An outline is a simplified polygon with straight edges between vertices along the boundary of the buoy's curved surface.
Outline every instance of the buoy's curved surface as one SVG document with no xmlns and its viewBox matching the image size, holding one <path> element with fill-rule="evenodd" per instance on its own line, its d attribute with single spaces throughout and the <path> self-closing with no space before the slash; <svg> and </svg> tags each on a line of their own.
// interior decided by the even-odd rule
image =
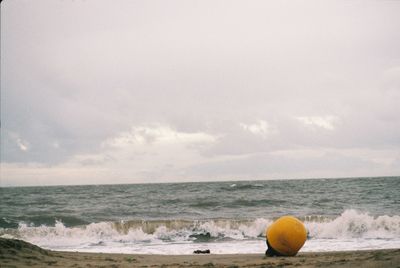
<svg viewBox="0 0 400 268">
<path fill-rule="evenodd" d="M 292 216 L 283 216 L 277 220 L 269 226 L 266 232 L 266 238 L 269 245 L 274 250 L 281 255 L 286 256 L 295 256 L 304 244 L 307 238 L 307 233 L 306 229 L 304 225 L 301 221 L 296 218 Z"/>
</svg>

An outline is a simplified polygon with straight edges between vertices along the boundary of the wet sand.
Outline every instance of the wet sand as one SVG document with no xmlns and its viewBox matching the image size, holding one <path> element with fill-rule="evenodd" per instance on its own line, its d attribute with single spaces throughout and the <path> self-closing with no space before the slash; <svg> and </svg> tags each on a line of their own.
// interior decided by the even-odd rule
<svg viewBox="0 0 400 268">
<path fill-rule="evenodd" d="M 23 241 L 0 238 L 0 267 L 94 267 L 194 267 L 306 267 L 400 267 L 400 249 L 373 250 L 359 251 L 334 252 L 312 253 L 301 253 L 294 257 L 265 257 L 263 253 L 257 254 L 217 255 L 212 254 L 200 255 L 153 255 L 119 254 L 91 253 L 69 252 L 49 251 Z"/>
</svg>

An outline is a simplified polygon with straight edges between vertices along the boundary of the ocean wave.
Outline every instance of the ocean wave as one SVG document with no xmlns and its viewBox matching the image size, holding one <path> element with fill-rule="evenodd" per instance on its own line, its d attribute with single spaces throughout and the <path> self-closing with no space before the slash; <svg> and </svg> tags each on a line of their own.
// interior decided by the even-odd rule
<svg viewBox="0 0 400 268">
<path fill-rule="evenodd" d="M 389 216 L 385 215 L 376 217 L 371 216 L 367 213 L 361 213 L 355 210 L 346 210 L 338 217 L 334 219 L 327 219 L 320 221 L 306 221 L 305 223 L 311 238 L 326 238 L 330 239 L 337 238 L 373 238 L 377 239 L 400 238 L 400 216 Z"/>
<path fill-rule="evenodd" d="M 63 222 L 59 221 L 53 226 L 47 226 L 43 225 L 38 227 L 32 226 L 26 223 L 20 223 L 18 229 L 6 228 L 0 229 L 0 236 L 14 237 L 28 241 L 32 243 L 50 248 L 65 247 L 75 247 L 95 245 L 99 246 L 111 243 L 123 244 L 174 243 L 210 242 L 232 240 L 252 240 L 264 239 L 266 228 L 272 223 L 273 219 L 260 218 L 253 220 L 220 219 L 199 221 L 179 220 L 138 221 L 102 222 L 73 227 L 66 227 Z M 376 239 L 400 239 L 400 216 L 389 216 L 385 215 L 376 217 L 353 210 L 346 210 L 339 216 L 335 218 L 320 216 L 308 216 L 303 219 L 309 234 L 309 239 L 341 239 L 346 238 L 351 239 L 355 238 Z"/>
<path fill-rule="evenodd" d="M 274 205 L 281 205 L 287 202 L 285 201 L 287 200 L 271 199 L 260 199 L 256 200 L 240 199 L 236 199 L 229 203 L 225 204 L 226 207 L 231 208 L 251 207 L 263 207 L 267 206 L 268 207 Z"/>
<path fill-rule="evenodd" d="M 222 187 L 222 190 L 235 191 L 239 190 L 243 190 L 259 188 L 263 188 L 264 186 L 263 184 L 259 183 L 232 183 L 234 184 L 230 184 L 229 187 L 225 187 L 227 186 Z"/>
<path fill-rule="evenodd" d="M 66 226 L 72 226 L 85 225 L 90 223 L 79 216 L 69 215 L 56 215 L 49 214 L 43 215 L 38 216 L 34 215 L 28 215 L 24 216 L 25 222 L 29 222 L 29 225 L 38 227 L 42 225 L 50 226 L 54 226 L 57 221 L 62 222 Z M 16 219 L 9 219 L 3 216 L 0 220 L 0 228 L 18 228 L 19 224 L 24 222 L 20 222 Z"/>
<path fill-rule="evenodd" d="M 25 240 L 35 244 L 53 247 L 61 244 L 66 247 L 71 246 L 94 244 L 98 245 L 109 242 L 116 243 L 152 243 L 175 242 L 200 242 L 222 240 L 226 239 L 239 240 L 256 238 L 263 235 L 265 227 L 269 225 L 272 221 L 266 219 L 248 220 L 230 220 L 221 219 L 217 220 L 197 221 L 174 220 L 160 221 L 135 221 L 105 222 L 93 223 L 86 225 L 75 227 L 66 227 L 62 222 L 57 221 L 55 226 L 46 226 L 44 225 L 37 227 L 24 223 L 20 223 L 18 229 L 0 229 L 0 236 L 6 235 Z"/>
<path fill-rule="evenodd" d="M 221 207 L 230 208 L 257 207 L 261 207 L 277 205 L 281 205 L 287 203 L 287 201 L 286 200 L 274 199 L 264 199 L 250 200 L 242 198 L 237 198 L 239 199 L 234 199 L 228 202 L 205 200 L 196 201 L 191 204 L 188 205 L 191 207 L 196 208 L 200 208 L 217 209 Z"/>
<path fill-rule="evenodd" d="M 209 201 L 205 200 L 203 201 L 199 201 L 188 205 L 191 207 L 196 208 L 203 208 L 216 207 L 222 204 L 219 202 L 213 201 Z"/>
</svg>

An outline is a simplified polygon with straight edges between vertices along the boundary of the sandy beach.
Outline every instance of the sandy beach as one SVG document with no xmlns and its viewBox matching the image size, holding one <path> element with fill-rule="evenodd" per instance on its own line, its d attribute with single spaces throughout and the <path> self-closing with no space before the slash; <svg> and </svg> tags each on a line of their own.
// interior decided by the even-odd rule
<svg viewBox="0 0 400 268">
<path fill-rule="evenodd" d="M 1 267 L 113 267 L 213 267 L 286 267 L 290 266 L 297 267 L 400 267 L 400 249 L 373 250 L 359 251 L 335 252 L 313 253 L 301 253 L 294 257 L 264 257 L 263 253 L 257 254 L 217 255 L 212 254 L 202 255 L 152 255 L 118 254 L 67 252 L 49 251 L 23 241 L 0 238 L 0 261 Z"/>
</svg>

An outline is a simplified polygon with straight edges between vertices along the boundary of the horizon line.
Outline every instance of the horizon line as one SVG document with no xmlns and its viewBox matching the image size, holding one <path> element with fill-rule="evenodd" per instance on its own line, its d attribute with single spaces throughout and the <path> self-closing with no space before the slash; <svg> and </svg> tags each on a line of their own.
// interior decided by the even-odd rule
<svg viewBox="0 0 400 268">
<path fill-rule="evenodd" d="M 174 184 L 197 183 L 211 183 L 230 182 L 234 182 L 257 181 L 280 181 L 303 180 L 320 180 L 343 179 L 362 179 L 385 178 L 393 178 L 400 177 L 400 175 L 388 175 L 386 176 L 361 176 L 339 177 L 316 177 L 298 178 L 276 179 L 278 178 L 270 179 L 264 179 L 242 180 L 238 179 L 230 180 L 220 180 L 188 181 L 180 181 L 158 182 L 141 182 L 119 183 L 108 183 L 94 184 L 96 183 L 90 184 L 66 184 L 44 185 L 8 185 L 4 186 L 0 184 L 0 188 L 17 188 L 40 187 L 55 187 L 78 186 L 100 186 L 107 185 L 105 186 L 118 185 L 135 185 L 158 184 Z"/>
</svg>

